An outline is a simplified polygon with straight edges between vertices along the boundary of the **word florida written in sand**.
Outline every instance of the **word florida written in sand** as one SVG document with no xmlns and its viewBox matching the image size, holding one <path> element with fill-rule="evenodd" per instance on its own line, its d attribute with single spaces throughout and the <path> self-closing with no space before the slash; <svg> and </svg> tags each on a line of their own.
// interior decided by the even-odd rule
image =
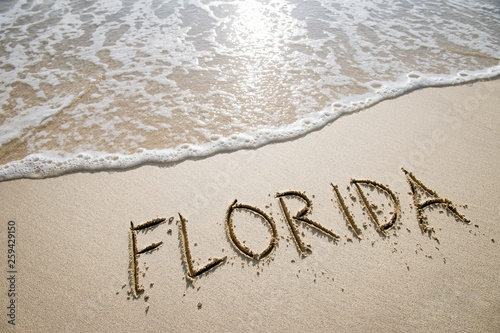
<svg viewBox="0 0 500 333">
<path fill-rule="evenodd" d="M 231 243 L 240 254 L 252 260 L 260 261 L 269 256 L 278 245 L 278 234 L 276 225 L 272 218 L 262 210 L 256 207 L 234 201 L 227 209 L 225 222 L 226 230 Z M 386 186 L 371 180 L 356 180 L 352 179 L 350 184 L 355 187 L 360 200 L 358 201 L 363 207 L 379 233 L 383 236 L 387 236 L 389 231 L 396 225 L 401 213 L 398 196 Z M 311 227 L 335 241 L 340 238 L 334 232 L 307 217 L 312 209 L 312 202 L 304 193 L 296 191 L 287 191 L 276 195 L 282 211 L 284 219 L 287 224 L 300 256 L 306 256 L 310 249 L 303 241 L 297 229 L 297 224 L 302 223 Z M 438 205 L 443 207 L 451 213 L 460 221 L 468 224 L 471 222 L 460 214 L 450 200 L 439 197 L 437 193 L 427 187 L 410 172 L 402 169 L 407 179 L 412 195 L 418 223 L 423 233 L 428 233 L 430 237 L 434 230 L 429 224 L 424 212 L 427 208 Z M 233 221 L 237 212 L 246 211 L 263 220 L 267 226 L 271 235 L 268 245 L 265 249 L 259 252 L 246 246 L 235 234 Z M 152 243 L 139 251 L 137 241 L 138 232 L 152 229 L 167 221 L 165 218 L 157 218 L 137 226 L 130 222 L 130 278 L 133 292 L 135 296 L 140 295 L 144 290 L 139 281 L 138 257 L 159 248 L 164 242 Z M 196 269 L 193 264 L 186 225 L 187 220 L 179 212 L 179 235 L 182 245 L 182 252 L 187 278 L 191 281 L 212 269 L 224 263 L 227 257 L 213 259 L 203 267 Z M 386 196 L 390 201 L 394 209 L 384 224 L 374 209 L 375 205 L 370 202 L 365 191 L 368 188 L 374 189 Z M 357 238 L 362 239 L 363 235 L 345 202 L 337 186 L 331 183 L 336 200 L 349 228 Z M 304 207 L 295 214 L 291 214 L 284 198 L 293 197 L 304 203 Z M 170 217 L 169 224 L 174 219 Z"/>
</svg>

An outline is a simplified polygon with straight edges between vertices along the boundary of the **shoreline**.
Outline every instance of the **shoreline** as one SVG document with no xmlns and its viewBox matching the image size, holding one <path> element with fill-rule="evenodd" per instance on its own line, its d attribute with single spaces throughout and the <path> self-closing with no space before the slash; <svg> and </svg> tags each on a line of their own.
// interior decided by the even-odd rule
<svg viewBox="0 0 500 333">
<path fill-rule="evenodd" d="M 385 101 L 396 99 L 419 90 L 431 88 L 442 88 L 473 84 L 477 82 L 488 82 L 500 79 L 499 73 L 493 76 L 488 72 L 494 72 L 498 65 L 490 68 L 475 79 L 458 83 L 429 82 L 434 78 L 420 77 L 412 83 L 408 81 L 406 87 L 395 82 L 395 87 L 388 86 L 385 96 L 372 97 L 367 100 L 345 104 L 335 103 L 341 105 L 341 110 L 332 110 L 328 108 L 279 129 L 263 129 L 248 133 L 231 135 L 241 140 L 246 139 L 247 143 L 240 147 L 233 148 L 234 143 L 227 137 L 220 138 L 224 143 L 212 142 L 201 145 L 184 144 L 175 148 L 170 148 L 166 150 L 156 149 L 128 155 L 117 153 L 85 152 L 62 158 L 53 154 L 47 154 L 32 153 L 19 160 L 11 161 L 0 166 L 0 182 L 18 179 L 43 179 L 57 177 L 72 173 L 125 171 L 148 165 L 163 167 L 170 167 L 188 160 L 198 160 L 212 157 L 218 154 L 232 153 L 241 150 L 251 150 L 258 149 L 271 144 L 277 144 L 297 140 L 314 132 L 321 131 L 324 127 L 329 126 L 340 118 L 359 112 L 364 112 Z M 300 133 L 283 139 L 269 138 L 269 132 L 278 131 L 279 135 L 290 136 L 292 131 Z M 313 129 L 306 129 L 300 124 L 307 123 L 313 119 Z M 466 80 L 459 75 L 455 80 Z M 216 147 L 222 143 L 226 148 Z M 424 87 L 419 80 L 426 82 Z M 250 145 L 249 141 L 258 141 Z M 314 125 L 314 121 L 320 123 Z M 182 151 L 181 147 L 185 147 Z"/>
<path fill-rule="evenodd" d="M 212 331 L 320 331 L 438 331 L 451 330 L 497 331 L 500 327 L 498 280 L 500 226 L 494 219 L 499 216 L 499 132 L 500 79 L 456 86 L 421 89 L 377 104 L 364 111 L 350 114 L 300 138 L 252 149 L 220 153 L 205 158 L 191 159 L 166 167 L 145 165 L 126 170 L 72 173 L 44 179 L 19 179 L 0 182 L 1 229 L 0 250 L 7 252 L 7 221 L 16 222 L 17 286 L 16 331 L 81 331 L 91 327 L 103 332 L 127 330 Z M 364 199 L 350 179 L 367 180 L 389 188 L 397 200 L 363 183 Z M 463 223 L 442 201 L 440 205 L 423 205 L 433 197 L 448 200 L 471 224 Z M 416 202 L 403 167 L 425 186 L 416 190 L 423 195 Z M 399 206 L 400 214 L 385 236 L 378 231 L 373 216 L 380 218 L 380 226 L 390 223 Z M 419 205 L 434 233 L 423 233 L 417 212 Z M 145 291 L 135 297 L 133 275 Z M 14 331 L 4 315 L 0 328 Z M 339 237 L 335 239 L 309 221 L 313 221 Z M 137 248 L 130 255 L 131 231 Z M 8 290 L 8 279 L 2 279 L 1 290 Z M 165 222 L 143 225 L 162 217 Z M 207 264 L 223 260 L 206 271 Z M 235 200 L 246 207 L 233 207 Z M 365 200 L 377 207 L 366 208 Z M 6 259 L 0 267 L 6 272 Z M 131 256 L 138 260 L 131 265 Z"/>
</svg>

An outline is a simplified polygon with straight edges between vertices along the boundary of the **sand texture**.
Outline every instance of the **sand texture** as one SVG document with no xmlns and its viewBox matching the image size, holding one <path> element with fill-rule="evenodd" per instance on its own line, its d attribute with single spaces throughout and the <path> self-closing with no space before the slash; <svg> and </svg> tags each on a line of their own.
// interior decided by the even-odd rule
<svg viewBox="0 0 500 333">
<path fill-rule="evenodd" d="M 453 87 L 421 89 L 340 119 L 322 129 L 293 141 L 268 145 L 258 149 L 226 153 L 167 166 L 145 166 L 125 171 L 76 173 L 43 180 L 20 179 L 0 183 L 1 312 L 0 331 L 37 332 L 291 332 L 295 331 L 318 332 L 500 332 L 500 87 L 500 79 Z M 10 219 L 16 223 L 16 326 L 8 324 L 7 226 Z"/>
</svg>

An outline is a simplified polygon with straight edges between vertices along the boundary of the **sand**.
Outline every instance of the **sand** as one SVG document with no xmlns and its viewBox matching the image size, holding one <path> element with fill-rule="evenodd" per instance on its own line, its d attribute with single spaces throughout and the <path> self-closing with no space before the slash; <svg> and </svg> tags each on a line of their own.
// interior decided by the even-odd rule
<svg viewBox="0 0 500 333">
<path fill-rule="evenodd" d="M 500 331 L 500 207 L 500 136 L 500 79 L 453 87 L 421 89 L 340 119 L 322 129 L 293 141 L 268 145 L 258 149 L 226 153 L 167 166 L 144 166 L 124 171 L 76 173 L 43 180 L 22 179 L 0 183 L 0 231 L 2 310 L 0 330 L 24 332 L 166 332 L 210 331 L 214 332 L 311 331 L 319 332 L 416 331 L 434 332 L 455 331 L 495 332 Z M 351 179 L 372 181 L 391 189 L 398 201 L 400 215 L 384 237 L 370 218 L 370 214 Z M 390 223 L 396 207 L 390 195 L 361 182 L 362 191 L 380 225 Z M 10 283 L 7 279 L 8 223 L 15 220 L 15 326 L 8 323 Z M 415 204 L 404 168 L 436 195 L 424 195 L 421 187 Z M 423 233 L 415 208 L 436 197 L 450 201 L 420 209 L 426 226 L 435 232 Z M 289 191 L 300 192 L 309 202 L 297 195 L 281 197 L 288 211 L 292 227 L 288 223 L 277 194 Z M 137 274 L 132 273 L 133 237 L 138 252 L 153 244 L 154 250 L 137 255 Z M 336 185 L 348 212 L 358 229 L 359 235 L 346 218 L 332 185 Z M 151 228 L 131 231 L 131 220 L 135 227 L 157 218 L 167 219 Z M 192 269 L 187 266 L 184 236 L 187 236 Z M 320 231 L 306 221 L 313 221 L 339 238 Z M 134 297 L 134 275 L 142 292 Z M 184 219 L 186 235 L 181 234 L 179 213 Z M 212 269 L 196 275 L 208 263 L 216 263 Z M 226 229 L 228 214 L 232 228 L 232 241 Z M 228 210 L 235 200 L 246 207 Z M 450 212 L 451 205 L 467 220 L 461 219 Z M 236 243 L 261 260 L 249 258 Z M 296 239 L 304 243 L 302 252 Z M 269 219 L 276 229 L 275 237 Z"/>
</svg>

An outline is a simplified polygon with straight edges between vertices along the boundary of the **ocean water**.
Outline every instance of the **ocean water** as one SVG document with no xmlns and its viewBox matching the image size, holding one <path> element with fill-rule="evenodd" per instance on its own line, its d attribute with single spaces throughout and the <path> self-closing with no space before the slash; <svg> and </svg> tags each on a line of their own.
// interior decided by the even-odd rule
<svg viewBox="0 0 500 333">
<path fill-rule="evenodd" d="M 229 150 L 260 146 L 270 142 L 286 140 L 317 129 L 347 113 L 365 108 L 377 102 L 420 87 L 456 84 L 500 75 L 500 2 L 495 0 L 254 0 L 3 0 L 0 4 L 0 180 L 24 177 L 49 177 L 72 171 L 130 167 L 145 163 L 168 163 Z"/>
</svg>

